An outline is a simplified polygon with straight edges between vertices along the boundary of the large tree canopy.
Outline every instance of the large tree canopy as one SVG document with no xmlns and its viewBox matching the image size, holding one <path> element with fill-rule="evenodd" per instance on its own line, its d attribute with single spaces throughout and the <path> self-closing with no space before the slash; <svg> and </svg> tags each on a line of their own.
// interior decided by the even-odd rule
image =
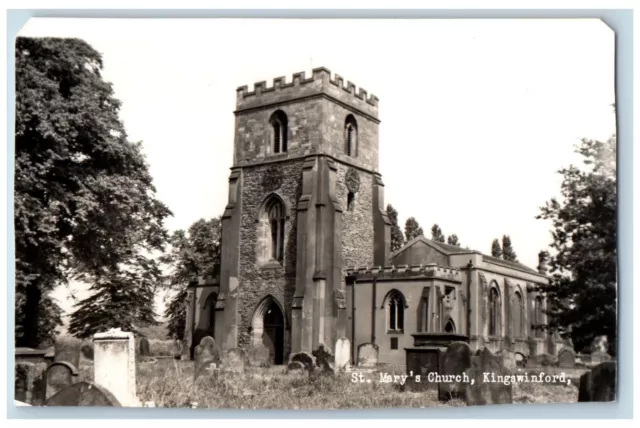
<svg viewBox="0 0 640 428">
<path fill-rule="evenodd" d="M 200 219 L 191 225 L 187 231 L 181 230 L 174 232 L 171 238 L 171 247 L 162 258 L 163 263 L 168 264 L 169 272 L 167 284 L 175 293 L 171 297 L 166 307 L 164 315 L 168 320 L 168 334 L 171 339 L 182 339 L 185 330 L 187 285 L 193 276 L 214 276 L 220 263 L 221 241 L 221 216 L 208 220 Z"/>
<path fill-rule="evenodd" d="M 97 295 L 83 307 L 89 312 L 101 298 L 111 303 L 101 307 L 101 321 L 106 317 L 109 305 L 127 298 L 146 304 L 134 290 L 149 286 L 156 269 L 153 259 L 141 255 L 162 249 L 167 237 L 163 222 L 172 213 L 155 196 L 155 188 L 139 143 L 130 143 L 118 116 L 120 102 L 114 98 L 112 87 L 101 78 L 102 59 L 100 54 L 83 40 L 48 38 L 17 38 L 16 43 L 15 195 L 16 289 L 16 341 L 20 346 L 37 346 L 40 339 L 38 315 L 49 291 L 59 284 L 67 282 L 74 275 L 91 282 Z M 139 322 L 147 322 L 146 315 L 133 311 Z M 128 300 L 126 305 L 118 305 L 129 310 L 135 303 Z M 106 289 L 98 284 L 110 284 Z"/>
<path fill-rule="evenodd" d="M 609 352 L 615 355 L 617 338 L 617 284 L 616 217 L 617 212 L 616 153 L 616 136 L 605 142 L 584 139 L 576 151 L 584 158 L 584 167 L 570 166 L 559 171 L 563 178 L 561 186 L 561 198 L 548 201 L 537 218 L 551 220 L 553 229 L 552 234 L 553 240 L 551 247 L 556 253 L 550 257 L 552 284 L 545 288 L 549 301 L 550 327 L 559 330 L 562 334 L 571 338 L 577 350 L 587 350 L 597 336 L 606 336 L 609 344 Z"/>
</svg>

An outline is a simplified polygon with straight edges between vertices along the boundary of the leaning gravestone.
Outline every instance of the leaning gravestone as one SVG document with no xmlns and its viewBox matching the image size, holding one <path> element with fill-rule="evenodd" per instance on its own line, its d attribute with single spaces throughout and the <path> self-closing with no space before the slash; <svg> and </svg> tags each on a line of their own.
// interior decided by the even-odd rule
<svg viewBox="0 0 640 428">
<path fill-rule="evenodd" d="M 68 336 L 64 336 L 57 339 L 54 346 L 55 350 L 54 362 L 60 362 L 65 361 L 72 364 L 75 367 L 79 367 L 82 342 L 78 339 Z"/>
<path fill-rule="evenodd" d="M 15 399 L 33 406 L 38 406 L 44 403 L 46 391 L 45 368 L 44 364 L 22 361 L 15 362 L 14 379 L 14 389 Z"/>
<path fill-rule="evenodd" d="M 244 372 L 246 356 L 245 352 L 242 349 L 234 348 L 228 351 L 223 363 L 223 367 L 224 371 L 228 372 L 237 373 L 242 373 Z"/>
<path fill-rule="evenodd" d="M 471 367 L 466 372 L 470 382 L 465 383 L 465 393 L 466 404 L 469 406 L 493 404 L 511 404 L 513 401 L 513 387 L 512 383 L 506 384 L 500 381 L 501 377 L 512 375 L 511 371 L 503 366 L 500 360 L 493 355 L 489 349 L 485 348 L 478 352 L 477 356 L 471 358 Z M 485 374 L 487 374 L 488 379 L 485 379 Z"/>
<path fill-rule="evenodd" d="M 142 337 L 139 342 L 138 347 L 138 352 L 139 356 L 144 357 L 150 356 L 150 346 L 149 341 L 146 337 Z"/>
<path fill-rule="evenodd" d="M 351 347 L 350 343 L 348 339 L 344 337 L 337 339 L 335 350 L 335 368 L 338 370 L 343 370 L 349 365 L 350 359 L 350 355 Z"/>
<path fill-rule="evenodd" d="M 330 351 L 325 348 L 323 344 L 320 344 L 317 350 L 313 351 L 313 355 L 316 359 L 316 363 L 322 374 L 333 375 L 334 371 L 330 363 L 330 358 L 332 355 Z"/>
<path fill-rule="evenodd" d="M 569 368 L 571 369 L 575 367 L 575 354 L 572 350 L 568 348 L 563 348 L 565 349 L 560 350 L 558 354 L 558 363 L 559 367 L 564 368 Z"/>
<path fill-rule="evenodd" d="M 438 383 L 438 392 L 439 400 L 446 401 L 452 398 L 460 398 L 464 399 L 465 385 L 462 381 L 464 374 L 471 366 L 471 362 L 472 352 L 469 346 L 466 342 L 453 342 L 447 349 L 443 356 L 439 374 L 445 376 L 455 376 L 456 380 Z"/>
<path fill-rule="evenodd" d="M 584 373 L 580 378 L 579 392 L 578 397 L 578 402 L 610 402 L 616 400 L 617 366 L 616 362 L 611 361 L 602 363 L 595 367 L 589 372 Z"/>
<path fill-rule="evenodd" d="M 270 367 L 271 363 L 270 354 L 268 348 L 263 344 L 258 344 L 250 347 L 247 353 L 247 357 L 248 363 L 251 367 L 259 367 L 266 368 Z"/>
<path fill-rule="evenodd" d="M 358 366 L 360 367 L 371 368 L 376 367 L 378 363 L 378 359 L 379 349 L 377 344 L 366 343 L 362 344 L 358 347 Z"/>
<path fill-rule="evenodd" d="M 122 407 L 116 397 L 107 390 L 93 383 L 83 381 L 69 386 L 63 389 L 47 400 L 44 406 L 89 406 L 112 407 Z"/>
<path fill-rule="evenodd" d="M 287 369 L 287 373 L 300 373 L 305 371 L 306 369 L 305 365 L 301 362 L 299 361 L 292 361 L 288 364 Z"/>
<path fill-rule="evenodd" d="M 69 386 L 75 383 L 79 374 L 76 368 L 71 364 L 67 362 L 54 362 L 47 368 L 46 375 L 46 397 L 49 398 Z"/>
<path fill-rule="evenodd" d="M 195 347 L 195 356 L 194 379 L 197 378 L 209 369 L 212 364 L 219 364 L 220 360 L 220 352 L 213 338 L 209 336 L 205 336 L 201 341 L 199 345 Z"/>
<path fill-rule="evenodd" d="M 306 370 L 311 372 L 315 369 L 315 365 L 314 358 L 306 352 L 301 352 L 294 354 L 291 358 L 291 363 L 295 362 L 299 362 L 303 365 Z"/>
</svg>

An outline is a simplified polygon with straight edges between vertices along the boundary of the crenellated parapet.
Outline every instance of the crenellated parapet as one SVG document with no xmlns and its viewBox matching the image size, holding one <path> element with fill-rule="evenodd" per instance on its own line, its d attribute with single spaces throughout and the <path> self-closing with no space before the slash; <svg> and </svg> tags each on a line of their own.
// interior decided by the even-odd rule
<svg viewBox="0 0 640 428">
<path fill-rule="evenodd" d="M 433 264 L 421 264 L 419 265 L 398 265 L 370 267 L 350 268 L 346 268 L 346 275 L 356 279 L 374 279 L 391 280 L 410 277 L 413 278 L 440 279 L 455 282 L 462 282 L 462 274 L 459 269 Z"/>
<path fill-rule="evenodd" d="M 237 112 L 249 109 L 263 107 L 269 104 L 275 104 L 293 101 L 297 99 L 324 95 L 377 118 L 378 110 L 378 99 L 375 95 L 369 94 L 364 88 L 356 88 L 355 84 L 350 81 L 345 81 L 341 75 L 333 74 L 327 68 L 321 67 L 312 70 L 312 75 L 308 77 L 305 72 L 295 73 L 288 83 L 285 77 L 275 77 L 269 87 L 266 81 L 255 82 L 252 90 L 246 85 L 237 88 Z"/>
</svg>

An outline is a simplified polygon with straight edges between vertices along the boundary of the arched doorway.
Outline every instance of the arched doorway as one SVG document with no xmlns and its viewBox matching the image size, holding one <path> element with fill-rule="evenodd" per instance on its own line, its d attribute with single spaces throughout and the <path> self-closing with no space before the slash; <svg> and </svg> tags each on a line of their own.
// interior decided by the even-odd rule
<svg viewBox="0 0 640 428">
<path fill-rule="evenodd" d="M 276 365 L 280 365 L 284 363 L 284 348 L 285 318 L 282 309 L 276 300 L 272 297 L 268 295 L 257 307 L 252 320 L 252 340 L 254 344 L 262 344 L 269 350 L 272 364 Z"/>
</svg>

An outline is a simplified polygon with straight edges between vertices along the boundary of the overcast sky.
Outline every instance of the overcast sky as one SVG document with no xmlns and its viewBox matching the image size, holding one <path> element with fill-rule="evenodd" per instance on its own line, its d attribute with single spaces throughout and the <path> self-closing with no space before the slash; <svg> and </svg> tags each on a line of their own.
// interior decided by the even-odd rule
<svg viewBox="0 0 640 428">
<path fill-rule="evenodd" d="M 492 240 L 508 233 L 520 261 L 535 268 L 539 250 L 547 249 L 551 239 L 549 223 L 534 218 L 545 201 L 558 194 L 561 178 L 555 171 L 577 160 L 572 147 L 583 137 L 606 140 L 614 131 L 614 32 L 597 20 L 189 20 L 31 19 L 20 34 L 26 36 L 76 37 L 84 39 L 104 56 L 104 78 L 114 84 L 115 96 L 122 101 L 121 118 L 131 139 L 142 141 L 160 198 L 175 214 L 166 223 L 170 230 L 186 228 L 198 219 L 221 215 L 227 202 L 229 169 L 232 161 L 236 87 L 283 76 L 289 81 L 293 73 L 323 66 L 380 98 L 380 170 L 385 186 L 385 200 L 398 210 L 402 227 L 408 216 L 415 216 L 429 237 L 430 225 L 438 223 L 446 236 L 456 232 L 463 246 L 489 253 Z M 64 289 L 55 294 L 67 311 L 71 306 Z"/>
</svg>

